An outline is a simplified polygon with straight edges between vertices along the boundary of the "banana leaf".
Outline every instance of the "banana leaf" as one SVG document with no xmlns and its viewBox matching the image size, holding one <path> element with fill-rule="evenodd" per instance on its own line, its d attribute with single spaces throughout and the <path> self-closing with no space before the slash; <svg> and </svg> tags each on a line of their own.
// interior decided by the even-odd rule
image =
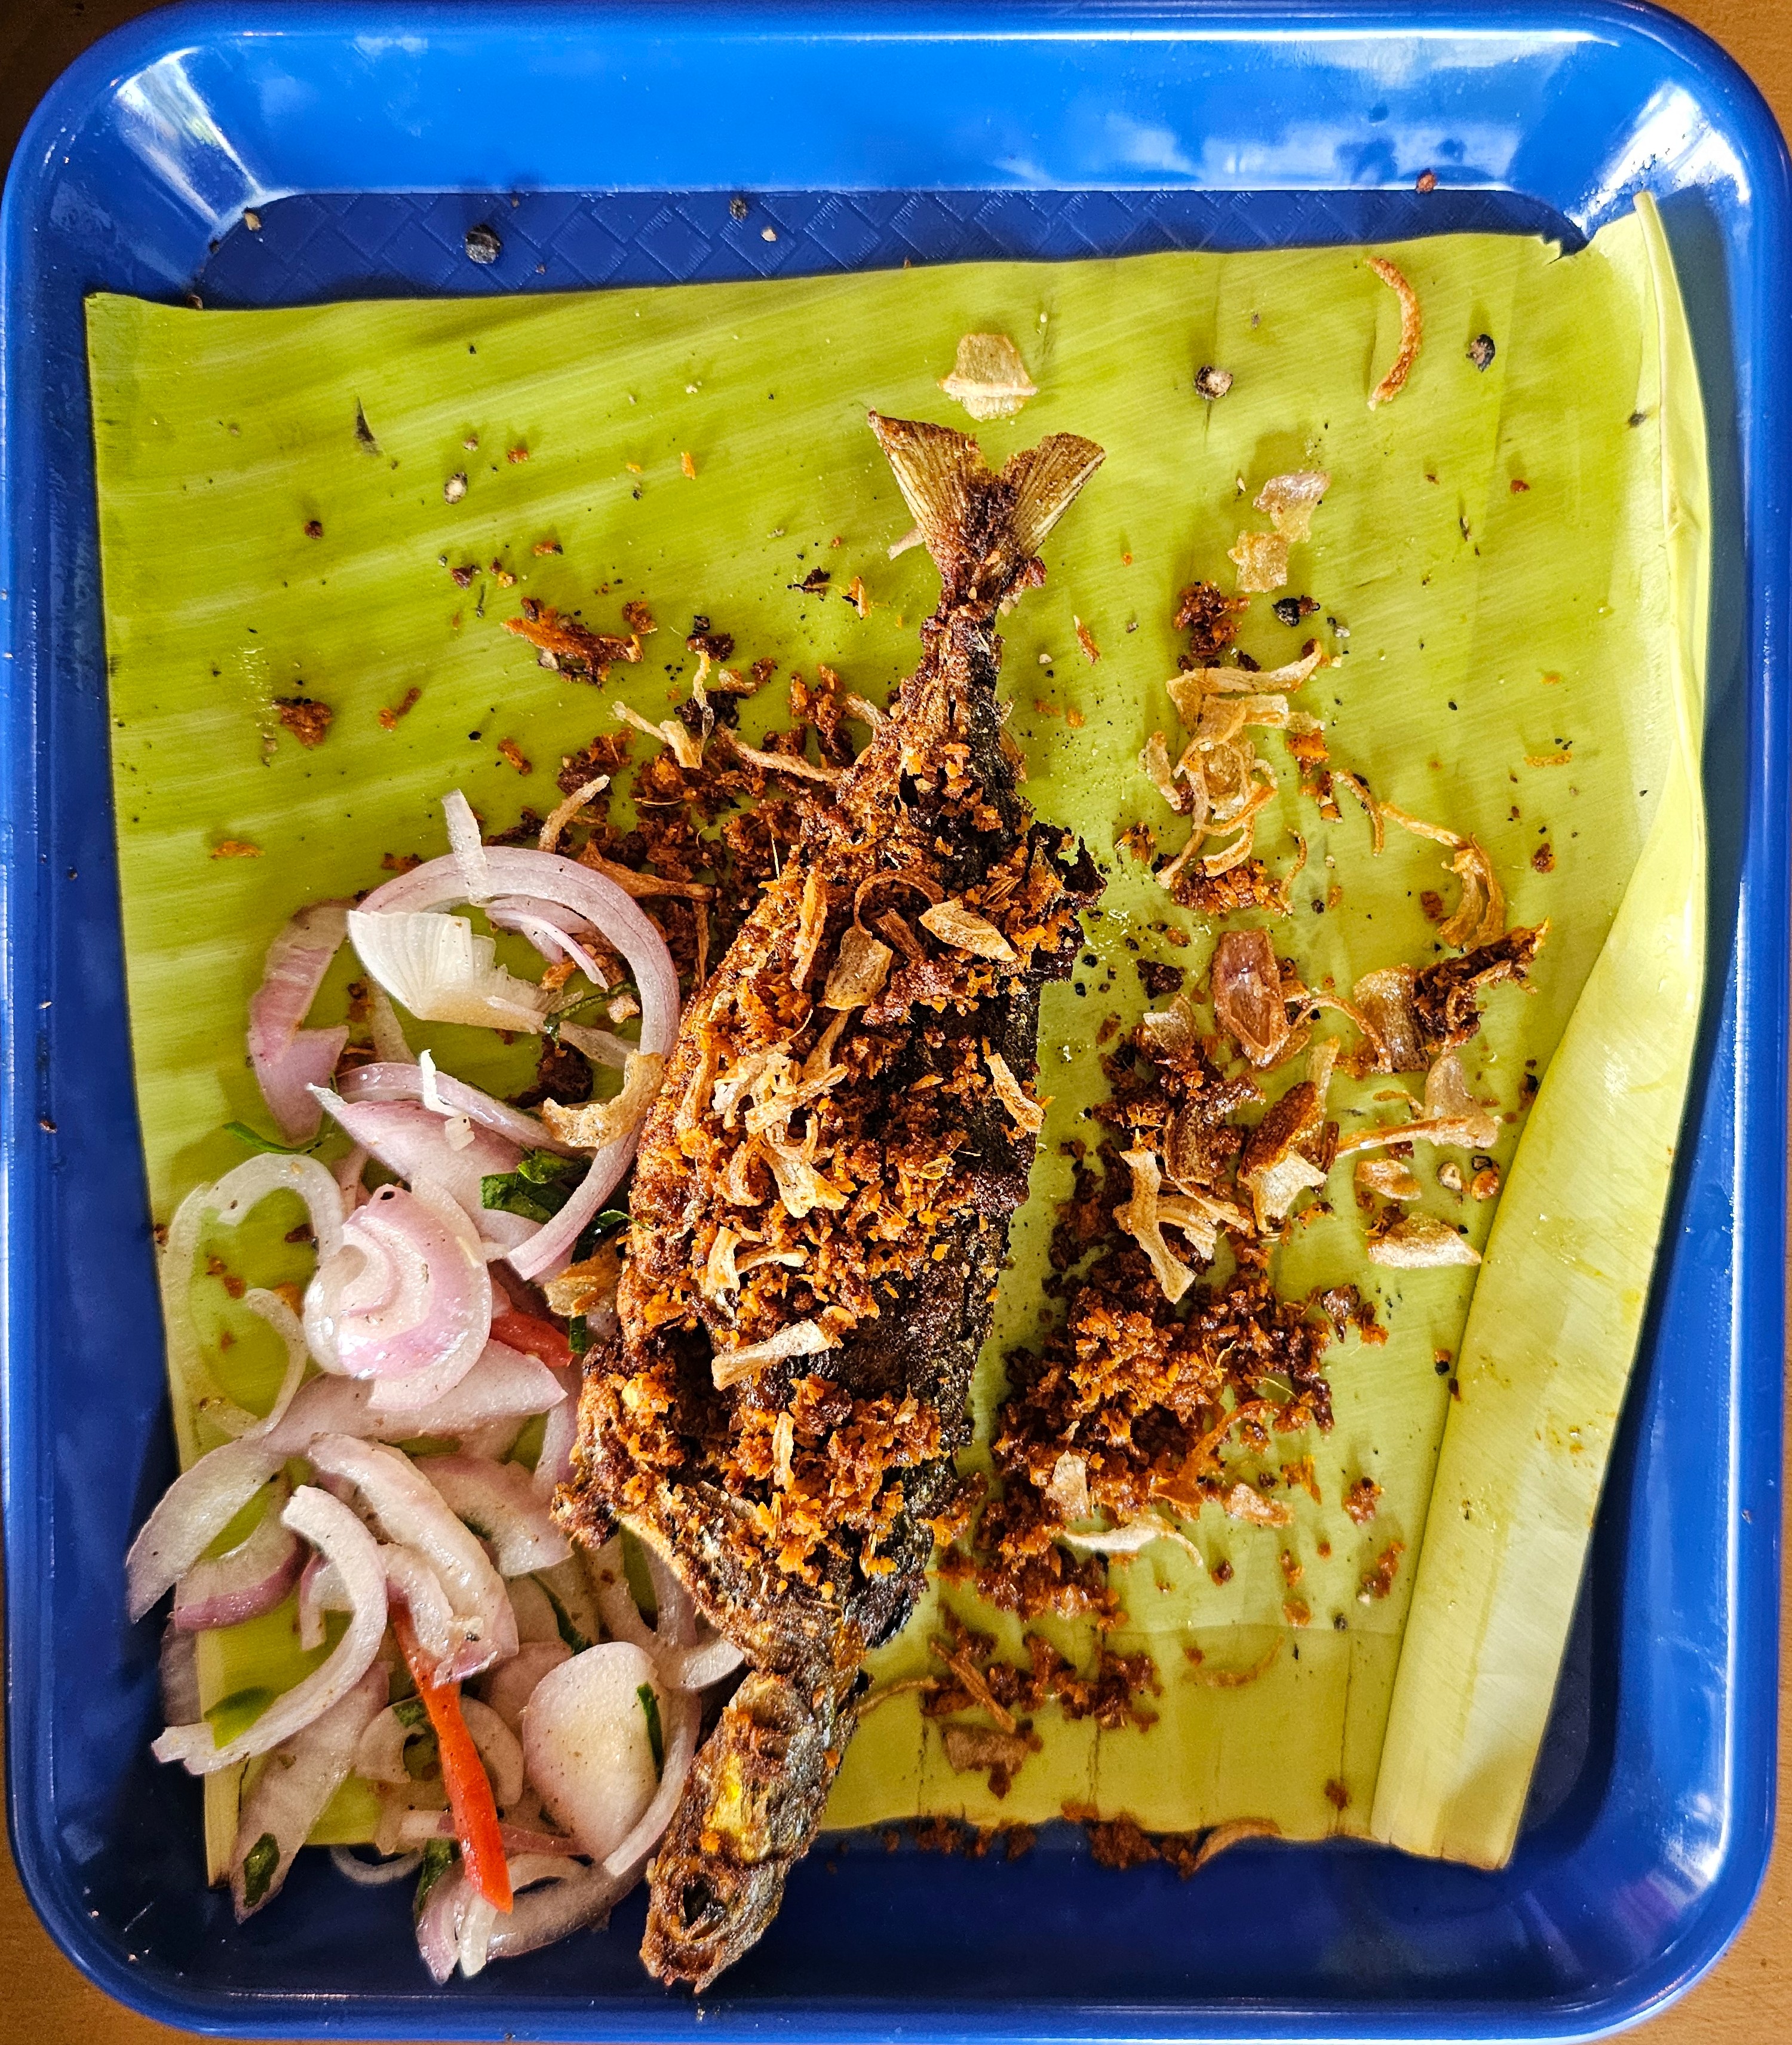
<svg viewBox="0 0 1792 2045">
<path fill-rule="evenodd" d="M 552 773 L 626 702 L 656 719 L 688 691 L 694 619 L 735 635 L 735 663 L 828 664 L 873 701 L 913 666 L 937 581 L 920 549 L 890 555 L 909 521 L 863 423 L 864 407 L 967 424 L 938 386 L 966 332 L 1007 332 L 1040 389 L 1019 416 L 975 429 L 992 462 L 1058 429 L 1099 440 L 1108 461 L 1047 545 L 1048 581 L 1007 620 L 1006 685 L 1036 808 L 1081 833 L 1111 877 L 1075 983 L 1047 991 L 1040 1048 L 1049 1115 L 975 1396 L 981 1435 L 1003 1391 L 1003 1354 L 1040 1332 L 1052 1223 L 1102 1080 L 1101 1030 L 1143 1012 L 1140 958 L 1202 969 L 1214 934 L 1116 844 L 1140 822 L 1174 849 L 1185 832 L 1136 765 L 1152 730 L 1175 736 L 1175 593 L 1196 576 L 1232 584 L 1228 553 L 1267 475 L 1317 465 L 1333 478 L 1289 583 L 1319 611 L 1290 627 L 1257 599 L 1240 643 L 1269 668 L 1316 630 L 1340 657 L 1298 699 L 1325 718 L 1333 757 L 1400 806 L 1487 847 L 1517 922 L 1552 922 L 1532 991 L 1499 990 L 1464 1064 L 1507 1119 L 1495 1157 L 1568 1157 L 1576 1142 L 1548 1136 L 1557 1087 L 1529 1107 L 1627 898 L 1651 929 L 1668 916 L 1655 867 L 1632 884 L 1697 694 L 1683 537 L 1663 508 L 1700 500 L 1702 441 L 1663 422 L 1689 383 L 1671 275 L 1631 218 L 1571 258 L 1536 241 L 1462 236 L 1388 248 L 1423 302 L 1426 340 L 1406 389 L 1375 410 L 1365 401 L 1398 345 L 1396 299 L 1353 249 L 967 266 L 845 278 L 608 292 L 585 297 L 215 313 L 96 296 L 88 316 L 129 994 L 147 1170 L 156 1215 L 245 1154 L 231 1123 L 266 1128 L 241 1034 L 266 944 L 301 903 L 367 887 L 390 859 L 441 849 L 440 793 L 462 786 L 491 830 L 553 802 Z M 1190 1529 L 1225 1584 L 1167 1542 L 1113 1569 L 1128 1615 L 1113 1646 L 1150 1649 L 1161 1678 L 1155 1724 L 1109 1733 L 1048 1712 L 1007 1797 L 951 1768 L 909 1690 L 867 1714 L 833 1795 L 834 1824 L 944 1813 L 985 1823 L 1055 1816 L 1067 1801 L 1172 1829 L 1262 1816 L 1297 1838 L 1368 1827 L 1392 1698 L 1459 1681 L 1427 1604 L 1450 1596 L 1446 1570 L 1417 1569 L 1440 1443 L 1474 1452 L 1470 1302 L 1510 1261 L 1504 1318 L 1527 1323 L 1523 1231 L 1504 1228 L 1481 1272 L 1371 1268 L 1343 1165 L 1323 1213 L 1279 1255 L 1284 1292 L 1354 1280 L 1375 1299 L 1389 1340 L 1333 1350 L 1334 1427 L 1278 1452 L 1312 1455 L 1319 1492 L 1279 1534 L 1206 1516 Z M 1436 846 L 1394 831 L 1377 857 L 1360 811 L 1324 822 L 1269 735 L 1283 786 L 1260 838 L 1283 872 L 1306 854 L 1274 939 L 1313 984 L 1438 954 L 1421 896 L 1455 888 Z M 549 672 L 499 625 L 528 595 L 617 630 L 624 601 L 645 600 L 662 628 L 601 692 Z M 216 1278 L 194 1286 L 210 1366 L 232 1396 L 266 1403 L 279 1363 L 233 1311 Z M 447 1069 L 510 1092 L 532 1061 L 476 1032 L 411 1025 Z M 1685 919 L 1672 926 L 1679 978 L 1620 982 L 1638 1038 L 1679 1027 L 1692 954 Z M 297 1677 L 258 1635 L 208 1650 L 205 1702 Z M 1608 1223 L 1646 1273 L 1663 1200 L 1659 1175 L 1613 1188 Z M 251 1239 L 218 1248 L 236 1276 L 298 1276 L 273 1203 Z M 880 1688 L 929 1672 L 938 1595 L 873 1662 Z M 1487 1246 L 1491 1206 L 1458 1202 L 1426 1172 L 1426 1204 Z M 1374 1080 L 1333 1086 L 1345 1133 L 1386 1115 Z M 1023 1659 L 1020 1629 L 955 1587 L 945 1600 Z M 322 744 L 302 747 L 279 715 L 297 697 L 334 712 Z M 1423 1676 L 1402 1672 L 1409 1608 L 1440 1644 Z M 1378 1519 L 1359 1528 L 1340 1505 L 1359 1475 L 1383 1487 Z M 1362 1592 L 1375 1558 L 1398 1539 L 1406 1555 L 1385 1598 Z M 775 685 L 746 706 L 748 735 L 783 721 Z M 340 961 L 313 1019 L 340 1018 L 351 964 Z M 1513 1196 L 1547 1203 L 1552 1167 L 1513 1171 Z M 1634 1323 L 1602 1354 L 1609 1390 L 1621 1382 Z M 1048 1620 L 1040 1629 L 1086 1661 L 1088 1629 Z M 1593 1430 L 1579 1470 L 1595 1492 L 1605 1434 Z M 1217 402 L 1193 387 L 1208 363 L 1235 378 Z M 1529 1665 L 1546 1698 L 1556 1665 L 1546 1637 Z M 192 1413 L 180 1415 L 183 1458 L 208 1439 Z M 1567 1541 L 1556 1559 L 1570 1601 L 1579 1564 Z"/>
</svg>

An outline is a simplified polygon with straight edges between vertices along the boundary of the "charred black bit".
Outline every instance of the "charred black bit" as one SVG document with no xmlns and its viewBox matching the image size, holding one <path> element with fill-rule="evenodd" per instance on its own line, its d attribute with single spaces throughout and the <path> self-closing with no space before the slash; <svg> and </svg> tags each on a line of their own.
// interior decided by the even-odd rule
<svg viewBox="0 0 1792 2045">
<path fill-rule="evenodd" d="M 502 245 L 499 237 L 489 225 L 476 225 L 467 229 L 463 241 L 464 252 L 468 260 L 479 265 L 486 266 L 497 262 L 502 252 Z"/>
<path fill-rule="evenodd" d="M 1477 370 L 1483 372 L 1491 365 L 1496 356 L 1496 346 L 1491 337 L 1484 333 L 1477 336 L 1470 342 L 1467 352 L 1467 358 Z"/>
</svg>

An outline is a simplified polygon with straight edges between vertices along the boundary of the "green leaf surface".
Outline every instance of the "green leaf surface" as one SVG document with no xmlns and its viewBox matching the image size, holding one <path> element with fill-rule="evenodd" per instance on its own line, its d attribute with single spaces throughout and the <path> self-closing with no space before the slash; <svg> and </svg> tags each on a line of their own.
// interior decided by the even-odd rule
<svg viewBox="0 0 1792 2045">
<path fill-rule="evenodd" d="M 658 719 L 689 691 L 692 618 L 736 636 L 735 664 L 829 665 L 875 701 L 913 666 L 937 580 L 920 549 L 888 555 L 910 521 L 863 422 L 865 407 L 966 424 L 937 387 L 965 331 L 1007 331 L 1040 388 L 1019 418 L 976 429 L 992 461 L 1056 429 L 1097 438 L 1108 460 L 1046 545 L 1047 583 L 1006 619 L 1005 684 L 1036 807 L 1082 834 L 1111 878 L 1083 968 L 1043 1002 L 1039 1088 L 1051 1111 L 975 1397 L 980 1429 L 1002 1392 L 1002 1354 L 1040 1330 L 1052 1220 L 1102 1081 L 1100 1033 L 1141 1013 L 1140 958 L 1202 970 L 1214 934 L 1115 845 L 1141 822 L 1173 849 L 1184 833 L 1135 764 L 1154 729 L 1175 738 L 1175 593 L 1198 576 L 1232 585 L 1228 553 L 1267 475 L 1318 465 L 1333 479 L 1290 581 L 1319 609 L 1293 629 L 1257 599 L 1240 643 L 1267 668 L 1293 657 L 1313 630 L 1340 657 L 1296 701 L 1325 718 L 1333 757 L 1391 801 L 1486 846 L 1517 922 L 1552 923 L 1532 992 L 1499 990 L 1464 1065 L 1508 1119 L 1494 1155 L 1509 1169 L 1525 1129 L 1525 1073 L 1546 1072 L 1630 884 L 1675 754 L 1675 604 L 1663 476 L 1703 457 L 1659 432 L 1663 364 L 1648 255 L 1633 219 L 1571 259 L 1535 241 L 1465 236 L 1390 248 L 1424 302 L 1426 343 L 1406 390 L 1375 412 L 1365 398 L 1394 353 L 1398 307 L 1356 250 L 966 266 L 854 277 L 447 303 L 371 303 L 237 314 L 90 299 L 90 338 L 129 995 L 148 1168 L 156 1215 L 243 1155 L 226 1125 L 265 1119 L 244 1053 L 243 1015 L 267 944 L 296 907 L 377 884 L 383 863 L 442 850 L 441 793 L 462 786 L 490 830 L 552 806 L 561 758 L 613 726 L 617 699 Z M 1070 1799 L 1172 1828 L 1261 1816 L 1295 1837 L 1367 1826 L 1437 1455 L 1476 1273 L 1369 1269 L 1344 1167 L 1320 1215 L 1278 1257 L 1283 1291 L 1353 1279 L 1374 1296 L 1390 1339 L 1332 1352 L 1335 1428 L 1278 1450 L 1313 1456 L 1321 1492 L 1279 1535 L 1207 1515 L 1191 1530 L 1224 1585 L 1167 1543 L 1114 1568 L 1129 1609 L 1118 1647 L 1149 1646 L 1162 1677 L 1152 1728 L 1104 1733 L 1049 1710 L 1006 1800 L 951 1769 L 908 1693 L 867 1715 L 834 1793 L 840 1824 L 940 1812 L 990 1820 L 1052 1816 Z M 1376 858 L 1359 811 L 1325 823 L 1269 734 L 1283 791 L 1260 841 L 1285 873 L 1306 853 L 1275 941 L 1313 984 L 1439 955 L 1421 895 L 1456 891 L 1438 847 L 1394 833 Z M 602 691 L 546 671 L 499 625 L 528 595 L 616 631 L 625 600 L 645 600 L 662 628 Z M 533 1070 L 533 1046 L 406 1020 L 445 1070 L 507 1092 Z M 933 1599 L 874 1665 L 880 1682 L 927 1671 Z M 1385 1081 L 1336 1082 L 1332 1103 L 1346 1133 L 1388 1115 Z M 279 698 L 303 695 L 335 712 L 323 744 L 307 751 L 279 721 Z M 1487 1242 L 1490 1207 L 1455 1201 L 1421 1153 L 1426 1206 Z M 1655 1181 L 1619 1203 L 1618 1225 L 1652 1248 L 1662 1194 Z M 1338 1509 L 1344 1486 L 1365 1473 L 1383 1486 L 1377 1522 L 1359 1529 Z M 1390 1539 L 1408 1551 L 1390 1596 L 1362 1601 L 1363 1574 Z M 785 722 L 781 680 L 746 706 L 746 736 Z M 1020 1629 L 954 1589 L 954 1607 L 1021 1653 Z M 353 962 L 343 957 L 312 1015 L 340 1020 Z M 1210 404 L 1192 389 L 1202 363 L 1231 369 L 1232 391 Z M 1052 1621 L 1041 1630 L 1086 1657 L 1087 1631 Z M 261 1668 L 260 1638 L 229 1653 L 233 1670 Z M 1636 987 L 1640 1015 L 1685 994 Z M 1484 372 L 1466 352 L 1481 333 L 1498 343 Z M 304 1261 L 269 1227 L 266 1257 Z M 262 1681 L 297 1680 L 271 1649 Z M 233 1349 L 211 1358 L 233 1396 Z M 356 441 L 359 405 L 381 452 Z"/>
</svg>

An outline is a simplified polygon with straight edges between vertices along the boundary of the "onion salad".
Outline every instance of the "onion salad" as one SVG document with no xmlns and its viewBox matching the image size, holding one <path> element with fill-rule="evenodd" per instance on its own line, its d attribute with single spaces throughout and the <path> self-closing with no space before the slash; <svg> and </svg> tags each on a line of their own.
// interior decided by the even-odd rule
<svg viewBox="0 0 1792 2045">
<path fill-rule="evenodd" d="M 530 1951 L 602 1920 L 644 1870 L 687 1779 L 704 1716 L 742 1666 L 739 1650 L 702 1624 L 675 1578 L 650 1554 L 653 1624 L 631 1592 L 621 1536 L 594 1556 L 575 1550 L 551 1511 L 576 1448 L 578 1359 L 533 1284 L 563 1270 L 625 1175 L 679 1019 L 678 977 L 660 931 L 615 880 L 553 852 L 486 846 L 459 794 L 446 799 L 451 850 L 350 904 L 328 900 L 300 908 L 275 938 L 248 1010 L 248 1057 L 282 1144 L 187 1195 L 166 1230 L 160 1269 L 172 1382 L 188 1415 L 184 1469 L 147 1518 L 126 1558 L 129 1613 L 140 1621 L 172 1593 L 161 1654 L 166 1727 L 152 1751 L 234 1794 L 234 1843 L 215 1870 L 242 1920 L 272 1903 L 325 1810 L 356 1782 L 380 1813 L 363 1845 L 329 1849 L 343 1878 L 363 1887 L 413 1883 L 419 1955 L 437 1981 Z M 550 1029 L 569 969 L 601 990 L 619 953 L 639 999 L 639 1042 L 568 1023 L 563 1042 L 629 1079 L 586 1150 L 412 1049 L 398 1016 L 538 1034 Z M 272 1400 L 253 1411 L 217 1385 L 194 1318 L 194 1286 L 226 1268 L 215 1252 L 267 1199 L 296 1195 L 315 1263 L 304 1285 L 232 1290 L 279 1337 L 286 1359 Z M 286 1614 L 306 1671 L 280 1694 L 202 1703 L 203 1637 Z M 307 1014 L 344 943 L 368 976 L 373 1057 L 352 1051 L 347 1027 L 309 1026 Z M 559 965 L 542 984 L 511 974 L 466 907 Z M 544 1219 L 487 1198 L 525 1169 L 558 1175 Z"/>
</svg>

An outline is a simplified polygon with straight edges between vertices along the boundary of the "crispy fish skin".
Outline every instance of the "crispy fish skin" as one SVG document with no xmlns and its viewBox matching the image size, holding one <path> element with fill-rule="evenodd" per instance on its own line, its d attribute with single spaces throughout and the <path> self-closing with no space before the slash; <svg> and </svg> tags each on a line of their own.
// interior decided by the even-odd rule
<svg viewBox="0 0 1792 2045">
<path fill-rule="evenodd" d="M 617 1342 L 588 1357 L 573 1480 L 557 1503 L 563 1524 L 589 1542 L 619 1520 L 661 1554 L 709 1620 L 742 1649 L 752 1670 L 705 1744 L 654 1863 L 644 1961 L 659 1978 L 703 1986 L 752 1945 L 775 1913 L 788 1870 L 812 1839 L 852 1728 L 863 1655 L 902 1624 L 921 1593 L 938 1527 L 963 1497 L 954 1455 L 969 1438 L 968 1386 L 990 1322 L 1009 1218 L 1024 1198 L 1036 1138 L 1018 1129 L 987 1075 L 992 1052 L 1023 1078 L 1034 1069 L 1040 986 L 1067 972 L 1081 937 L 1077 911 L 1100 891 L 1087 853 L 1031 817 L 1000 730 L 998 608 L 1044 577 L 1036 549 L 1102 456 L 1090 441 L 1056 435 L 992 474 L 965 435 L 870 416 L 943 580 L 940 607 L 921 629 L 925 657 L 829 801 L 812 806 L 800 844 L 686 1015 L 639 1150 Z M 719 1389 L 713 1373 L 733 1351 L 802 1322 L 829 1346 L 772 1361 Z M 883 972 L 841 1009 L 826 1005 L 833 967 L 875 939 Z M 770 1253 L 729 1284 L 734 1258 Z"/>
</svg>

